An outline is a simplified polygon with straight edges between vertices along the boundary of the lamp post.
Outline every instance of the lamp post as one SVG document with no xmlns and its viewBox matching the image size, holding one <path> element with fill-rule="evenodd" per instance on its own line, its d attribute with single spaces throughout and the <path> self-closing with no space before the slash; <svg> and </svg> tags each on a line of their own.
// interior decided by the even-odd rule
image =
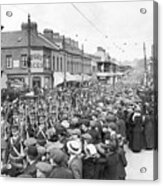
<svg viewBox="0 0 163 186">
<path fill-rule="evenodd" d="M 28 56 L 27 60 L 28 68 L 28 81 L 29 91 L 31 88 L 31 23 L 30 16 L 28 13 Z"/>
<path fill-rule="evenodd" d="M 66 80 L 66 75 L 67 67 L 66 63 L 67 65 L 66 60 L 66 55 L 65 42 L 65 36 L 63 36 L 63 41 L 62 45 L 63 49 L 64 61 L 64 88 L 66 88 L 66 83 L 67 85 Z"/>
<path fill-rule="evenodd" d="M 82 43 L 82 84 L 83 86 L 84 76 L 84 45 Z"/>
</svg>

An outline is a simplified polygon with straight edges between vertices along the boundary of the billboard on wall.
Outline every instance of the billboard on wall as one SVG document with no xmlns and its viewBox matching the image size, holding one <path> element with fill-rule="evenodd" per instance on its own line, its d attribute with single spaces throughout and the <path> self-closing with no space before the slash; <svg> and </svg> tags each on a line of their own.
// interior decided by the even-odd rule
<svg viewBox="0 0 163 186">
<path fill-rule="evenodd" d="M 41 50 L 31 50 L 31 72 L 43 72 L 43 51 Z"/>
</svg>

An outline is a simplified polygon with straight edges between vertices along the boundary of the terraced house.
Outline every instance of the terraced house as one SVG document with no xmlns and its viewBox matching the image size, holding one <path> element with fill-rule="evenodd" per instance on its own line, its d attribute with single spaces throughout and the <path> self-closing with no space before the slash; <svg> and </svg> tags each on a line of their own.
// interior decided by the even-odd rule
<svg viewBox="0 0 163 186">
<path fill-rule="evenodd" d="M 58 84 L 63 82 L 66 76 L 66 81 L 81 81 L 83 75 L 85 80 L 92 75 L 92 62 L 93 58 L 89 54 L 85 54 L 82 49 L 79 48 L 78 42 L 73 40 L 70 38 L 66 38 L 58 33 L 53 33 L 53 31 L 49 29 L 44 29 L 44 33 L 39 33 L 37 27 L 37 23 L 31 21 L 30 26 L 30 59 L 31 63 L 30 68 L 30 82 L 29 79 L 28 56 L 29 42 L 28 28 L 28 23 L 22 23 L 21 30 L 9 32 L 2 32 L 1 42 L 2 46 L 1 66 L 3 71 L 7 75 L 7 79 L 12 82 L 13 81 L 17 81 L 22 82 L 28 85 L 32 88 L 36 85 L 43 88 L 52 88 Z"/>
</svg>

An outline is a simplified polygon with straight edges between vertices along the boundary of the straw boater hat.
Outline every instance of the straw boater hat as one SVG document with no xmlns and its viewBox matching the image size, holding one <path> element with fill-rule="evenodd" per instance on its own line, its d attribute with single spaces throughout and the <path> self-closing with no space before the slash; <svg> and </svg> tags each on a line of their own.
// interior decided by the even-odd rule
<svg viewBox="0 0 163 186">
<path fill-rule="evenodd" d="M 67 147 L 70 153 L 72 154 L 79 155 L 81 153 L 82 149 L 81 142 L 76 140 L 75 141 L 71 141 L 67 142 Z"/>
</svg>

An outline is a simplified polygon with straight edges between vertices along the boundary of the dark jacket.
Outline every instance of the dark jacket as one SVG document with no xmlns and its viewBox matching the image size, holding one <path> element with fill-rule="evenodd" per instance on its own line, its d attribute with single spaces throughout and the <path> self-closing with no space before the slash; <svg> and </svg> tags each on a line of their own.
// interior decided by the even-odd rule
<svg viewBox="0 0 163 186">
<path fill-rule="evenodd" d="M 26 168 L 24 169 L 23 174 L 28 175 L 32 176 L 30 177 L 36 178 L 36 174 L 37 170 L 36 167 L 37 161 L 33 162 L 32 164 L 28 164 Z"/>
<path fill-rule="evenodd" d="M 118 133 L 122 135 L 124 137 L 126 137 L 126 125 L 124 120 L 123 119 L 119 119 L 119 121 L 118 119 L 116 123 L 118 127 Z"/>
<path fill-rule="evenodd" d="M 127 166 L 127 161 L 125 155 L 125 150 L 124 152 L 123 148 L 119 147 L 117 151 L 117 152 L 119 156 L 119 160 L 118 163 L 119 161 L 117 170 L 118 172 L 118 178 L 121 179 L 125 179 L 126 175 L 125 167 Z"/>
<path fill-rule="evenodd" d="M 132 151 L 136 152 L 140 152 L 142 148 L 142 117 L 140 116 L 136 116 L 134 120 L 132 131 L 132 143 L 131 147 Z"/>
<path fill-rule="evenodd" d="M 119 158 L 119 154 L 116 152 L 111 152 L 107 157 L 106 162 L 107 160 L 104 172 L 104 179 L 109 180 L 116 180 L 120 179 L 117 177 L 119 177 L 118 173 L 117 169 L 118 171 Z"/>
<path fill-rule="evenodd" d="M 145 115 L 144 128 L 144 132 L 146 144 L 146 148 L 148 149 L 152 149 L 154 146 L 154 121 L 152 117 L 152 116 L 147 115 L 146 117 Z"/>
<path fill-rule="evenodd" d="M 96 158 L 90 157 L 86 159 L 83 159 L 83 179 L 95 179 L 96 164 Z"/>
<path fill-rule="evenodd" d="M 55 167 L 52 171 L 48 177 L 49 178 L 56 178 L 69 179 L 73 179 L 73 175 L 71 170 L 65 167 Z"/>
</svg>

